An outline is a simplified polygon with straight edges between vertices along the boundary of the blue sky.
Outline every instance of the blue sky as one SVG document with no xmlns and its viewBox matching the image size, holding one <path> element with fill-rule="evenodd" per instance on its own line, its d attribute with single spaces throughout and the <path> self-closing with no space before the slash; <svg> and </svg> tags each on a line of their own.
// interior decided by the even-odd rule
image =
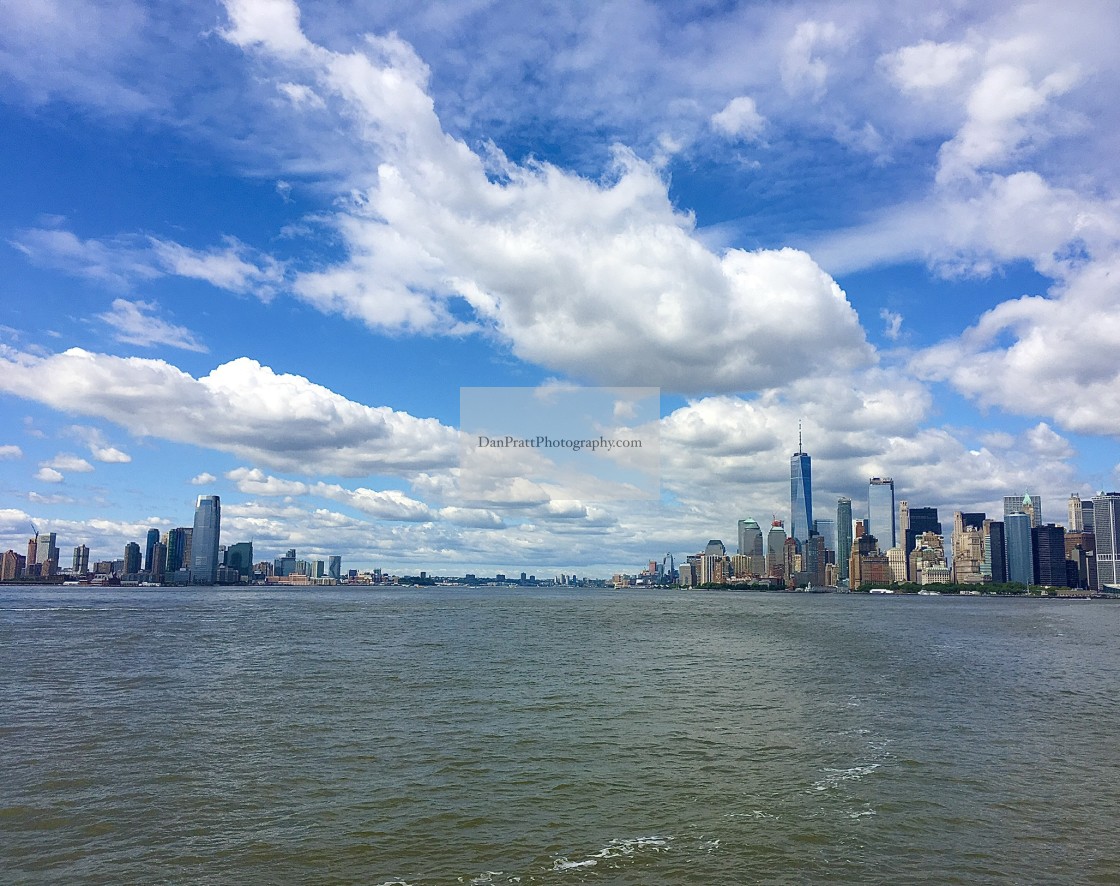
<svg viewBox="0 0 1120 886">
<path fill-rule="evenodd" d="M 870 476 L 890 476 L 911 505 L 996 512 L 1005 493 L 1041 492 L 1046 520 L 1064 521 L 1067 495 L 1120 487 L 1120 339 L 1117 60 L 1120 14 L 1112 4 L 920 3 L 541 3 L 532 11 L 504 2 L 344 4 L 255 0 L 183 4 L 42 0 L 0 7 L 0 545 L 23 551 L 33 523 L 108 560 L 151 527 L 189 525 L 198 493 L 222 496 L 224 542 L 254 539 L 257 556 L 341 554 L 347 567 L 458 574 L 468 571 L 604 574 L 695 551 L 714 536 L 733 544 L 735 520 L 789 518 L 789 465 L 800 419 L 813 464 L 815 517 L 833 517 L 837 495 L 852 496 L 858 517 Z M 467 501 L 458 494 L 459 388 L 547 383 L 661 387 L 661 501 Z"/>
</svg>

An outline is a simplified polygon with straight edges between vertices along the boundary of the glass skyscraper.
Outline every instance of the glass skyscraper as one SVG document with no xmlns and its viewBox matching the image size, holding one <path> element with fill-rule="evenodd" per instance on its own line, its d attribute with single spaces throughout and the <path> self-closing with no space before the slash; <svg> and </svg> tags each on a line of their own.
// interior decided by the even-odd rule
<svg viewBox="0 0 1120 886">
<path fill-rule="evenodd" d="M 763 556 L 763 538 L 761 529 L 758 523 L 752 519 L 738 520 L 737 532 L 738 536 L 737 553 L 741 555 L 752 556 Z"/>
<path fill-rule="evenodd" d="M 845 580 L 849 579 L 849 561 L 851 552 L 853 537 L 852 506 L 851 499 L 846 497 L 838 498 L 836 524 L 837 546 L 836 552 L 839 580 Z"/>
<path fill-rule="evenodd" d="M 1093 496 L 1093 523 L 1095 535 L 1095 551 L 1098 589 L 1104 590 L 1106 585 L 1120 586 L 1120 493 L 1110 492 Z"/>
<path fill-rule="evenodd" d="M 1031 515 L 1024 513 L 1013 513 L 1006 516 L 1004 521 L 1007 564 L 1007 581 L 1029 585 L 1035 582 L 1033 549 L 1031 527 Z"/>
<path fill-rule="evenodd" d="M 215 495 L 202 495 L 197 499 L 192 538 L 192 549 L 190 565 L 192 584 L 216 584 L 219 561 L 220 513 L 220 497 Z"/>
<path fill-rule="evenodd" d="M 807 542 L 813 523 L 811 476 L 811 457 L 802 451 L 799 444 L 799 451 L 791 456 L 790 464 L 791 472 L 791 518 L 789 536 L 798 540 L 799 546 Z"/>
<path fill-rule="evenodd" d="M 884 552 L 897 545 L 895 517 L 895 494 L 893 478 L 870 478 L 868 492 L 868 524 L 866 528 L 867 533 L 876 537 L 880 550 Z"/>
</svg>

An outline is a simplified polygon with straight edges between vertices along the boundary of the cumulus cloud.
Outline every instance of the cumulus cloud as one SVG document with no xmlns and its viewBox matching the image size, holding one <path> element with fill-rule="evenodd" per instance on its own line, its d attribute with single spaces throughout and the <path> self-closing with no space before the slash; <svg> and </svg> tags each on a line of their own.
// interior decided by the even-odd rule
<svg viewBox="0 0 1120 886">
<path fill-rule="evenodd" d="M 740 96 L 730 100 L 722 110 L 711 117 L 711 125 L 719 132 L 731 138 L 741 138 L 748 141 L 757 140 L 766 124 L 765 118 L 758 112 L 754 99 L 748 96 Z"/>
<path fill-rule="evenodd" d="M 130 301 L 123 299 L 114 299 L 111 312 L 101 314 L 96 317 L 108 325 L 116 341 L 148 347 L 163 345 L 191 351 L 204 352 L 208 350 L 187 328 L 171 324 L 155 316 L 157 306 L 154 302 Z"/>
<path fill-rule="evenodd" d="M 0 445 L 0 460 L 18 459 L 23 457 L 22 449 L 18 445 L 10 444 Z"/>
<path fill-rule="evenodd" d="M 111 464 L 124 464 L 132 462 L 131 456 L 122 450 L 106 441 L 103 432 L 99 429 L 91 426 L 73 425 L 67 431 L 68 435 L 76 437 L 86 445 L 95 461 Z"/>
<path fill-rule="evenodd" d="M 835 23 L 810 20 L 799 23 L 786 46 L 781 66 L 781 77 L 786 90 L 793 96 L 808 95 L 813 101 L 819 101 L 825 93 L 829 70 L 827 55 L 829 51 L 844 46 L 846 42 L 845 35 Z"/>
<path fill-rule="evenodd" d="M 451 464 L 457 458 L 457 432 L 433 419 L 422 419 L 384 407 L 370 407 L 347 399 L 300 376 L 277 373 L 246 357 L 223 364 L 198 380 L 163 360 L 108 356 L 76 348 L 45 358 L 6 349 L 0 350 L 0 389 L 73 414 L 103 417 L 121 416 L 121 424 L 138 437 L 150 436 L 229 452 L 281 470 L 311 470 L 344 476 L 423 469 Z M 146 408 L 152 401 L 164 404 L 156 413 Z"/>
<path fill-rule="evenodd" d="M 208 472 L 202 472 L 193 477 L 190 481 L 191 484 L 197 486 L 213 484 L 217 479 L 216 476 Z"/>
<path fill-rule="evenodd" d="M 83 473 L 90 472 L 94 470 L 93 466 L 86 460 L 78 456 L 67 453 L 60 453 L 52 459 L 44 463 L 45 466 L 62 471 L 66 471 Z"/>
<path fill-rule="evenodd" d="M 64 479 L 64 475 L 55 469 L 47 466 L 42 466 L 34 475 L 35 479 L 49 483 L 61 483 Z"/>
<path fill-rule="evenodd" d="M 352 135 L 370 148 L 372 182 L 332 218 L 349 255 L 344 262 L 293 276 L 292 291 L 318 308 L 361 320 L 373 329 L 463 333 L 479 327 L 499 336 L 522 359 L 580 378 L 618 384 L 656 384 L 676 390 L 754 389 L 822 366 L 853 367 L 874 359 L 855 314 L 837 285 L 805 254 L 794 250 L 712 253 L 695 237 L 692 218 L 674 210 L 659 170 L 628 151 L 616 148 L 613 166 L 601 181 L 591 181 L 542 162 L 513 163 L 492 145 L 480 155 L 443 131 L 427 89 L 429 72 L 410 46 L 396 37 L 369 37 L 363 49 L 341 54 L 310 42 L 300 29 L 298 9 L 291 2 L 229 2 L 227 40 L 255 53 L 284 84 L 310 77 L 318 92 L 344 104 L 341 113 L 356 121 Z M 809 44 L 831 45 L 839 39 L 835 27 L 820 26 Z M 734 108 L 740 124 L 749 117 L 742 102 Z"/>
<path fill-rule="evenodd" d="M 880 318 L 884 323 L 884 333 L 885 337 L 892 341 L 898 341 L 902 334 L 901 328 L 904 319 L 900 313 L 884 308 L 879 311 Z"/>
</svg>

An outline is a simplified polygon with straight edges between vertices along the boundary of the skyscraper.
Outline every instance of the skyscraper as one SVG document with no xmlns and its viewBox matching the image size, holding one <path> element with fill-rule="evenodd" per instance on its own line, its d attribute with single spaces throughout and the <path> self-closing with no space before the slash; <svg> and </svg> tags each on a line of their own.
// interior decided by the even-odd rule
<svg viewBox="0 0 1120 886">
<path fill-rule="evenodd" d="M 1097 589 L 1102 590 L 1106 589 L 1106 585 L 1120 586 L 1120 493 L 1116 492 L 1101 493 L 1093 497 L 1093 520 L 1095 539 L 1095 553 L 1097 573 Z"/>
<path fill-rule="evenodd" d="M 215 495 L 200 495 L 197 500 L 192 534 L 191 573 L 191 582 L 197 584 L 215 584 L 217 579 L 219 538 L 220 534 L 220 497 Z"/>
<path fill-rule="evenodd" d="M 135 542 L 130 542 L 125 545 L 123 564 L 123 574 L 127 576 L 135 576 L 141 571 L 141 553 L 140 546 Z"/>
<path fill-rule="evenodd" d="M 761 529 L 758 523 L 752 519 L 738 520 L 738 548 L 737 553 L 745 556 L 763 555 L 763 541 Z"/>
<path fill-rule="evenodd" d="M 865 529 L 868 533 L 876 536 L 879 541 L 880 549 L 884 551 L 897 545 L 895 514 L 894 482 L 892 478 L 870 478 L 868 492 L 868 522 Z"/>
<path fill-rule="evenodd" d="M 766 558 L 767 574 L 772 577 L 785 578 L 785 543 L 787 538 L 782 521 L 774 520 L 767 535 L 767 549 Z"/>
<path fill-rule="evenodd" d="M 1072 493 L 1068 502 L 1068 514 L 1067 531 L 1072 532 L 1081 532 L 1084 528 L 1082 501 L 1077 493 Z"/>
<path fill-rule="evenodd" d="M 337 581 L 341 581 L 341 556 L 337 555 L 330 555 L 328 562 L 328 572 L 329 576 Z M 761 553 L 761 532 L 759 541 Z"/>
<path fill-rule="evenodd" d="M 73 548 L 72 567 L 71 572 L 79 576 L 88 572 L 89 548 L 83 544 Z"/>
<path fill-rule="evenodd" d="M 1033 550 L 1031 530 L 1031 516 L 1022 512 L 1009 514 L 1004 520 L 1007 563 L 1007 581 L 1028 585 L 1034 583 Z"/>
<path fill-rule="evenodd" d="M 154 545 L 159 544 L 160 535 L 159 530 L 155 528 L 150 528 L 147 532 L 143 565 L 143 569 L 148 572 L 152 572 L 154 568 L 153 552 Z"/>
<path fill-rule="evenodd" d="M 790 462 L 791 480 L 791 519 L 789 536 L 801 544 L 808 540 L 813 521 L 811 471 L 811 457 L 803 451 L 799 429 L 799 450 L 791 456 Z"/>
<path fill-rule="evenodd" d="M 837 535 L 837 551 L 836 556 L 840 579 L 846 581 L 849 577 L 849 561 L 853 540 L 852 507 L 851 499 L 846 497 L 838 498 L 836 523 Z"/>
<path fill-rule="evenodd" d="M 1032 529 L 1032 544 L 1033 568 L 1036 582 L 1040 585 L 1048 587 L 1068 587 L 1065 547 L 1064 528 L 1051 523 Z"/>
<path fill-rule="evenodd" d="M 1010 514 L 1021 513 L 1029 514 L 1031 520 L 1030 527 L 1035 528 L 1042 524 L 1042 506 L 1041 497 L 1036 494 L 1027 493 L 1022 495 L 1012 495 L 1003 497 L 1005 519 Z"/>
</svg>

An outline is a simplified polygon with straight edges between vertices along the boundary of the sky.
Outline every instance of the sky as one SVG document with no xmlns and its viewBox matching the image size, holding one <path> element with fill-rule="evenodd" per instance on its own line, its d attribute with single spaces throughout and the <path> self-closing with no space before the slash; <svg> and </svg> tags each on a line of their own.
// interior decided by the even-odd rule
<svg viewBox="0 0 1120 886">
<path fill-rule="evenodd" d="M 151 527 L 190 526 L 198 494 L 221 495 L 223 544 L 253 540 L 256 558 L 343 556 L 343 567 L 400 572 L 612 575 L 672 553 L 678 561 L 719 537 L 733 550 L 737 519 L 789 519 L 789 460 L 799 436 L 812 458 L 814 517 L 831 518 L 842 494 L 863 517 L 869 477 L 890 476 L 911 506 L 1001 514 L 1004 494 L 1041 494 L 1045 521 L 1065 522 L 1067 497 L 1120 488 L 1120 55 L 1120 10 L 1111 2 L 578 2 L 382 2 L 370 4 L 252 0 L 195 3 L 0 0 L 0 548 L 24 551 L 33 526 L 56 533 L 63 555 L 85 542 L 93 560 L 118 558 Z M 491 501 L 467 498 L 459 488 L 461 387 L 659 387 L 659 495 L 652 499 L 557 498 L 539 490 Z"/>
</svg>

